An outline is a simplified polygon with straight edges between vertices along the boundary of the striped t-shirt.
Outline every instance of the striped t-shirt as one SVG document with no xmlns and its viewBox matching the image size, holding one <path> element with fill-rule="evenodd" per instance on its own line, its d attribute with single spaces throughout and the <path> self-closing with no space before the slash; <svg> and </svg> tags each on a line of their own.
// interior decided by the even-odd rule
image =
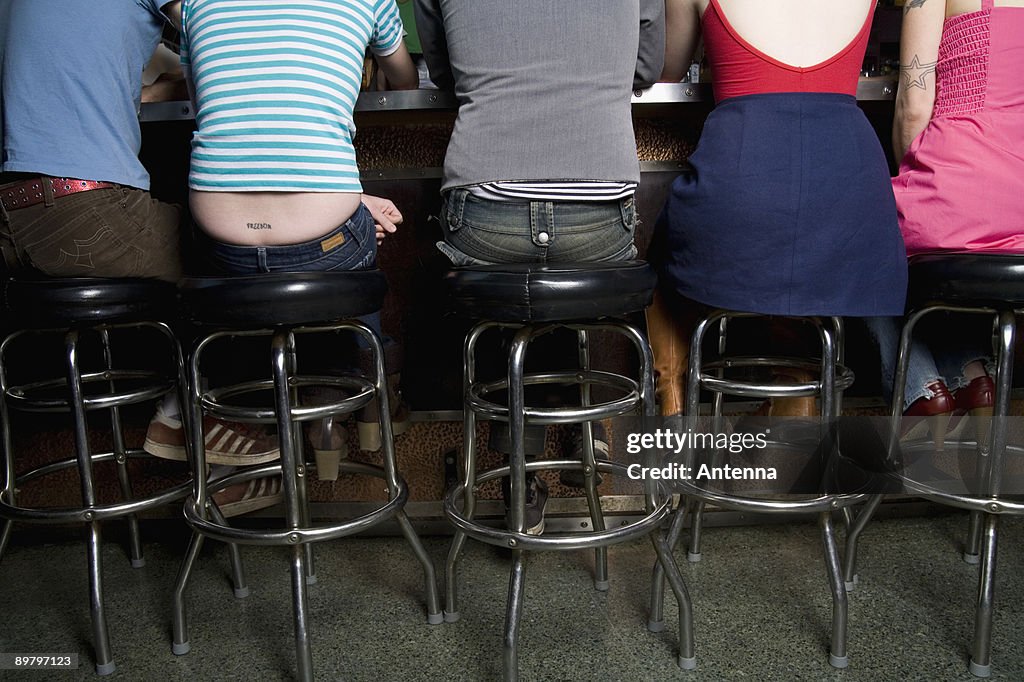
<svg viewBox="0 0 1024 682">
<path fill-rule="evenodd" d="M 189 187 L 201 191 L 362 192 L 352 139 L 355 133 L 353 112 L 362 77 L 363 61 L 367 46 L 376 55 L 387 56 L 399 48 L 404 32 L 395 0 L 183 0 L 181 60 L 192 85 L 196 108 L 197 130 L 193 138 Z"/>
</svg>

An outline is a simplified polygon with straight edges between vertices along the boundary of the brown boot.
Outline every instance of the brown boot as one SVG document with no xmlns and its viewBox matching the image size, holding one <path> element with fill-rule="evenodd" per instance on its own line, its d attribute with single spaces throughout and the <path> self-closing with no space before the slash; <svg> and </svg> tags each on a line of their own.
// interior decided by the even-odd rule
<svg viewBox="0 0 1024 682">
<path fill-rule="evenodd" d="M 670 302 L 662 291 L 656 289 L 652 303 L 646 310 L 646 315 L 649 340 L 654 354 L 654 366 L 656 377 L 656 393 L 662 417 L 683 414 L 685 406 L 685 380 L 689 351 L 689 336 L 692 330 L 692 319 L 695 315 L 695 311 L 683 310 L 674 310 Z"/>
<path fill-rule="evenodd" d="M 814 396 L 798 397 L 772 398 L 763 402 L 756 414 L 760 416 L 791 417 L 817 417 L 819 413 L 816 404 L 816 400 Z M 803 383 L 813 380 L 813 374 L 806 370 L 790 368 L 776 372 L 775 376 L 779 383 L 788 384 Z"/>
</svg>

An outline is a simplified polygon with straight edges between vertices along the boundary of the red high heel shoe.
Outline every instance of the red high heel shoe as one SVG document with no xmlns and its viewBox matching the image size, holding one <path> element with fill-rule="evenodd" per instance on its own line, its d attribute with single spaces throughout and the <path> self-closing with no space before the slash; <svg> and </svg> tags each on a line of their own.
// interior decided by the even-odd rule
<svg viewBox="0 0 1024 682">
<path fill-rule="evenodd" d="M 993 379 L 987 375 L 971 380 L 967 385 L 956 390 L 954 394 L 955 402 L 954 417 L 957 421 L 950 431 L 950 436 L 958 440 L 966 428 L 973 427 L 978 445 L 987 445 L 993 411 L 995 388 Z"/>
<path fill-rule="evenodd" d="M 935 381 L 926 386 L 934 395 L 930 398 L 923 397 L 913 402 L 904 413 L 901 440 L 908 441 L 920 439 L 929 433 L 937 451 L 943 450 L 948 426 L 956 405 L 956 400 L 942 381 Z"/>
</svg>

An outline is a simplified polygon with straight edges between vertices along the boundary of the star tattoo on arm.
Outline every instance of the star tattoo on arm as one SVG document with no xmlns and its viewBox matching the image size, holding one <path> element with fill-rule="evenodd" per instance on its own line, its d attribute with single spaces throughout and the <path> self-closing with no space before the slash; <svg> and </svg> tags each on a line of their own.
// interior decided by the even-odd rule
<svg viewBox="0 0 1024 682">
<path fill-rule="evenodd" d="M 906 65 L 901 65 L 900 70 L 905 87 L 909 89 L 916 88 L 927 89 L 926 77 L 935 72 L 937 62 L 921 64 L 919 56 L 915 54 L 910 64 Z"/>
<path fill-rule="evenodd" d="M 906 4 L 904 9 L 904 13 L 909 12 L 909 10 L 922 7 L 928 0 L 910 0 Z"/>
</svg>

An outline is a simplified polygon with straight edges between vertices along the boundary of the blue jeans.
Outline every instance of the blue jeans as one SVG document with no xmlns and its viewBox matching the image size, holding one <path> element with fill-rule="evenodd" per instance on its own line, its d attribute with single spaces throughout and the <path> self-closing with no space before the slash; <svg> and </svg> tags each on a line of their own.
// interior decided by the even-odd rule
<svg viewBox="0 0 1024 682">
<path fill-rule="evenodd" d="M 300 272 L 371 269 L 376 265 L 377 245 L 373 218 L 365 205 L 361 204 L 356 212 L 338 228 L 314 240 L 296 244 L 276 246 L 245 246 L 222 243 L 211 238 L 199 231 L 199 245 L 212 274 L 238 276 L 278 272 Z M 380 335 L 381 331 L 380 312 L 358 318 Z M 360 347 L 365 347 L 366 341 L 357 334 L 356 339 Z"/>
<path fill-rule="evenodd" d="M 633 197 L 607 202 L 547 202 L 541 201 L 519 202 L 492 201 L 472 196 L 466 189 L 452 189 L 443 194 L 440 220 L 445 239 L 436 246 L 457 266 L 503 263 L 519 263 L 620 261 L 634 258 L 637 252 L 633 242 L 637 221 Z"/>
<path fill-rule="evenodd" d="M 212 272 L 216 274 L 241 276 L 275 272 L 298 272 L 369 269 L 375 265 L 377 248 L 374 223 L 368 209 L 360 203 L 359 208 L 347 221 L 331 232 L 308 242 L 277 246 L 247 246 L 227 244 L 215 240 L 200 232 L 200 247 Z"/>
<path fill-rule="evenodd" d="M 933 398 L 934 394 L 927 385 L 941 379 L 952 392 L 968 384 L 964 376 L 964 367 L 975 360 L 990 365 L 991 361 L 980 342 L 972 344 L 960 334 L 955 334 L 958 338 L 951 338 L 940 344 L 938 340 L 930 345 L 923 341 L 919 323 L 915 328 L 913 341 L 911 345 L 903 407 L 904 411 L 915 401 L 921 398 Z M 868 329 L 878 346 L 881 360 L 882 383 L 887 399 L 891 398 L 903 319 L 890 317 L 863 318 Z"/>
</svg>

